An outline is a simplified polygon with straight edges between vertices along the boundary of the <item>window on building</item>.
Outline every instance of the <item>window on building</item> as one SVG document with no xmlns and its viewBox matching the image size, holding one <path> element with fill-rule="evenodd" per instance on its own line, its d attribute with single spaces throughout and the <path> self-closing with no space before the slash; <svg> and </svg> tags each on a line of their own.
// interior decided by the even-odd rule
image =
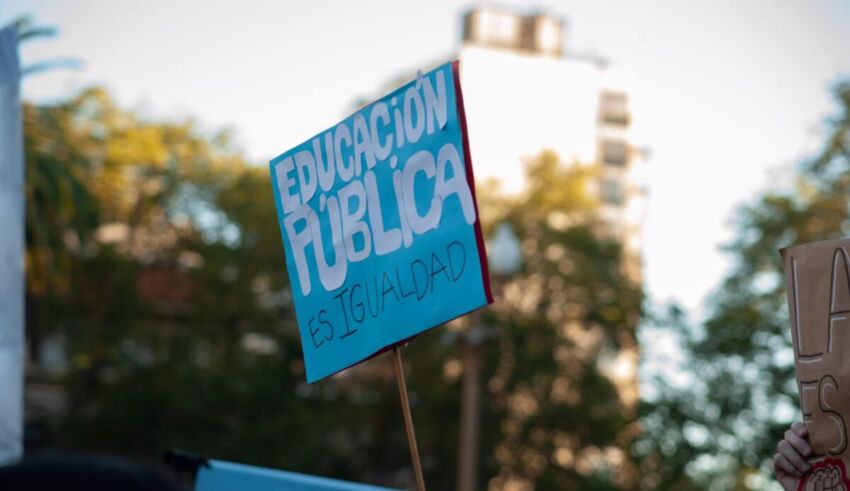
<svg viewBox="0 0 850 491">
<path fill-rule="evenodd" d="M 628 110 L 627 97 L 625 93 L 619 92 L 603 92 L 600 97 L 600 120 L 608 124 L 619 125 L 628 125 L 630 121 L 630 116 Z"/>
<path fill-rule="evenodd" d="M 557 19 L 544 15 L 539 15 L 534 17 L 535 27 L 535 50 L 542 53 L 558 56 L 561 54 L 561 39 L 562 25 Z"/>
<path fill-rule="evenodd" d="M 601 159 L 605 164 L 617 166 L 626 166 L 628 159 L 628 149 L 626 143 L 621 140 L 606 139 L 601 142 Z"/>
<path fill-rule="evenodd" d="M 601 199 L 605 204 L 615 205 L 619 205 L 623 203 L 624 199 L 621 182 L 619 180 L 607 178 L 603 178 L 600 183 Z"/>
<path fill-rule="evenodd" d="M 471 42 L 493 47 L 503 47 L 516 48 L 519 42 L 522 18 L 508 13 L 485 9 L 474 9 L 465 14 L 463 23 L 464 41 Z"/>
</svg>

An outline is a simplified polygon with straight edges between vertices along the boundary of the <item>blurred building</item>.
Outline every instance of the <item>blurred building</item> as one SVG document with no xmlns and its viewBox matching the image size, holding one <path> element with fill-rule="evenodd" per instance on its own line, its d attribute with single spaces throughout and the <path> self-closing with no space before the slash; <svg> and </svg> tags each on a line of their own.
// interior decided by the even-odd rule
<svg viewBox="0 0 850 491">
<path fill-rule="evenodd" d="M 525 163 L 547 150 L 554 151 L 563 163 L 597 166 L 599 178 L 588 191 L 601 203 L 600 214 L 608 232 L 621 241 L 626 255 L 625 270 L 636 282 L 642 282 L 642 228 L 645 212 L 645 152 L 633 138 L 629 72 L 597 56 L 575 53 L 566 46 L 566 27 L 563 19 L 539 11 L 519 12 L 513 9 L 483 7 L 470 9 L 463 14 L 461 40 L 458 52 L 448 59 L 459 59 L 470 143 L 477 181 L 497 180 L 502 190 L 512 194 L 521 192 L 525 185 Z M 407 72 L 389 79 L 373 96 L 380 96 L 413 78 L 414 74 Z M 441 59 L 434 63 L 421 65 L 423 72 L 448 61 Z M 377 97 L 363 97 L 354 104 L 360 108 Z"/>
<path fill-rule="evenodd" d="M 588 191 L 597 199 L 604 232 L 617 238 L 623 245 L 625 257 L 622 265 L 627 275 L 638 283 L 642 282 L 642 226 L 644 214 L 645 188 L 643 181 L 644 153 L 633 140 L 628 73 L 595 56 L 581 56 L 565 44 L 565 21 L 543 12 L 520 12 L 495 8 L 474 8 L 463 14 L 462 39 L 458 54 L 471 150 L 475 164 L 476 179 L 498 179 L 503 190 L 512 193 L 522 192 L 526 162 L 547 150 L 555 151 L 562 163 L 595 166 L 596 178 Z M 617 388 L 618 396 L 625 407 L 635 409 L 638 401 L 638 348 L 636 342 L 621 343 L 618 349 L 603 349 L 596 363 Z M 609 462 L 602 458 L 606 465 L 616 468 L 616 458 Z"/>
<path fill-rule="evenodd" d="M 544 12 L 484 7 L 475 7 L 463 13 L 459 49 L 451 58 L 459 60 L 470 144 L 479 185 L 489 180 L 497 180 L 501 190 L 510 194 L 521 193 L 525 188 L 525 164 L 548 150 L 556 153 L 562 163 L 594 167 L 596 177 L 587 190 L 598 201 L 602 232 L 617 238 L 623 245 L 625 256 L 623 267 L 627 275 L 638 283 L 642 283 L 642 227 L 645 204 L 645 155 L 633 138 L 629 73 L 596 56 L 580 55 L 566 45 L 566 28 L 564 20 Z M 618 349 L 602 348 L 595 362 L 617 388 L 618 396 L 625 407 L 635 409 L 639 398 L 637 377 L 638 349 L 636 342 L 621 342 Z M 413 78 L 412 73 L 403 73 L 387 82 L 376 95 L 383 94 Z M 424 72 L 447 61 L 442 59 L 420 67 Z M 365 97 L 357 105 L 364 105 L 369 101 Z M 606 340 L 598 339 L 599 345 L 606 345 Z"/>
<path fill-rule="evenodd" d="M 628 74 L 597 57 L 576 55 L 565 47 L 565 25 L 562 19 L 540 12 L 522 13 L 491 8 L 473 8 L 463 15 L 461 47 L 457 56 L 460 62 L 470 141 L 477 179 L 497 178 L 507 192 L 520 192 L 524 183 L 524 163 L 546 149 L 555 151 L 565 164 L 598 165 L 599 178 L 591 190 L 601 204 L 601 214 L 609 229 L 623 244 L 628 258 L 624 266 L 632 278 L 641 281 L 641 245 L 645 187 L 640 178 L 644 155 L 630 137 L 631 117 Z"/>
</svg>

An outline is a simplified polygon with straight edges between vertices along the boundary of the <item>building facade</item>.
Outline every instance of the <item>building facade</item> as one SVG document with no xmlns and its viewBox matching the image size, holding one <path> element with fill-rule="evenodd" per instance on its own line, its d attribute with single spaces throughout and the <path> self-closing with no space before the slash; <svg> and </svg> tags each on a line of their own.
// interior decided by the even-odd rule
<svg viewBox="0 0 850 491">
<path fill-rule="evenodd" d="M 575 54 L 565 43 L 565 21 L 547 13 L 486 8 L 472 8 L 463 14 L 460 45 L 451 58 L 459 60 L 469 141 L 478 185 L 494 179 L 503 193 L 517 196 L 527 190 L 526 164 L 547 151 L 555 152 L 561 164 L 593 167 L 587 192 L 598 204 L 599 232 L 615 237 L 623 246 L 622 269 L 639 286 L 642 282 L 642 228 L 645 205 L 645 153 L 633 138 L 629 74 L 600 58 Z M 566 373 L 581 363 L 595 365 L 615 386 L 620 409 L 634 419 L 638 402 L 638 346 L 633 327 L 637 322 L 636 313 L 624 321 L 625 330 L 633 329 L 614 344 L 594 326 L 583 325 L 566 313 L 556 324 L 561 334 L 579 349 L 562 351 L 555 357 Z M 606 446 L 580 445 L 575 437 L 562 432 L 552 437 L 556 452 L 543 460 L 585 475 L 608 471 L 617 487 L 628 488 L 636 481 L 637 471 L 627 462 L 626 449 L 639 430 L 634 424 Z M 485 485 L 489 489 L 534 489 L 534 475 L 512 475 L 508 467 L 529 457 L 509 435 L 493 453 L 501 472 Z M 460 452 L 458 490 L 484 489 L 475 482 L 476 460 Z M 529 286 L 533 278 L 502 279 L 503 298 L 534 297 Z M 375 95 L 386 93 L 415 76 L 408 72 L 389 80 Z M 551 387 L 554 395 L 569 385 L 567 376 Z M 446 62 L 445 58 L 419 67 L 424 72 Z M 528 395 L 520 391 L 510 396 L 520 402 Z M 507 300 L 503 309 L 519 308 Z M 366 104 L 371 98 L 363 97 L 357 105 Z M 510 417 L 502 423 L 511 427 Z M 481 386 L 481 380 L 468 385 Z"/>
<path fill-rule="evenodd" d="M 600 59 L 575 55 L 564 47 L 564 21 L 547 14 L 533 12 L 526 14 L 488 8 L 476 8 L 464 13 L 459 59 L 472 155 L 475 159 L 476 179 L 498 179 L 504 190 L 510 193 L 520 192 L 524 185 L 524 163 L 546 150 L 554 151 L 565 164 L 597 165 L 599 178 L 589 190 L 600 202 L 602 217 L 609 229 L 623 244 L 627 259 L 625 266 L 631 278 L 641 281 L 641 234 L 644 211 L 645 186 L 641 176 L 644 165 L 644 154 L 632 140 L 628 74 Z"/>
</svg>

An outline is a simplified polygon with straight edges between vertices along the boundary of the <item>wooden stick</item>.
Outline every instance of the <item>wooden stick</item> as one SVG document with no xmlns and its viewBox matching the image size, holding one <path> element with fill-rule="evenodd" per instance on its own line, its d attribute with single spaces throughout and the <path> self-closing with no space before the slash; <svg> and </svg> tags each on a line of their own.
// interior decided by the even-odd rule
<svg viewBox="0 0 850 491">
<path fill-rule="evenodd" d="M 393 347 L 394 364 L 399 390 L 405 425 L 407 437 L 409 444 L 413 466 L 417 484 L 417 491 L 425 491 L 425 485 L 419 456 L 408 397 L 399 345 Z"/>
</svg>

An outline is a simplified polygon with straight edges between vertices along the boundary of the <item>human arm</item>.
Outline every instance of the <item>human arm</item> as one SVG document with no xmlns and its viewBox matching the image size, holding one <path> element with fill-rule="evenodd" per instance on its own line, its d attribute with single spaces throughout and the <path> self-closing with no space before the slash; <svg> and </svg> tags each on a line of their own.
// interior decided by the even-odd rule
<svg viewBox="0 0 850 491">
<path fill-rule="evenodd" d="M 805 424 L 797 422 L 793 424 L 790 429 L 786 431 L 783 439 L 777 444 L 777 452 L 774 457 L 774 473 L 777 480 L 783 487 L 785 491 L 796 491 L 801 478 L 811 467 L 806 458 L 811 455 L 811 447 L 808 442 L 808 434 Z"/>
</svg>

